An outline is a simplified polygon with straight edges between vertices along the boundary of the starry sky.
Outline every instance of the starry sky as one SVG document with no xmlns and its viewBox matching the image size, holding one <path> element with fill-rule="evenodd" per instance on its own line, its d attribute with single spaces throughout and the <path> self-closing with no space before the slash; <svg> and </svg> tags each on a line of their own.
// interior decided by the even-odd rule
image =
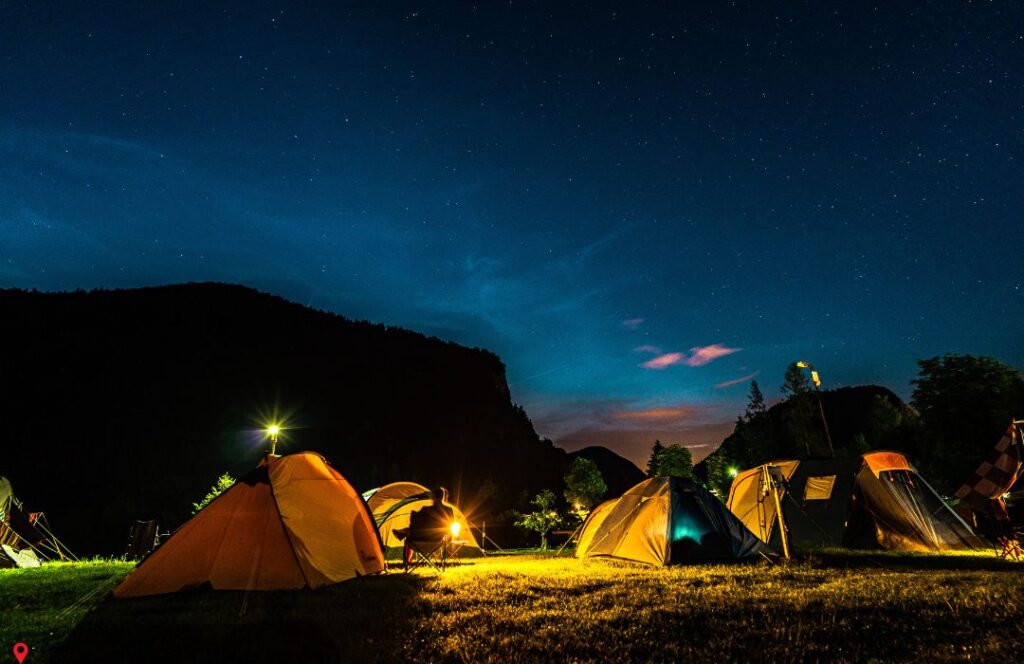
<svg viewBox="0 0 1024 664">
<path fill-rule="evenodd" d="M 0 3 L 0 286 L 58 290 L 215 280 L 242 283 L 348 317 L 395 324 L 498 353 L 506 363 L 513 399 L 524 405 L 539 432 L 569 449 L 601 443 L 642 464 L 654 439 L 687 444 L 700 459 L 730 431 L 753 378 L 775 399 L 787 363 L 807 359 L 820 370 L 826 388 L 875 382 L 909 398 L 917 359 L 949 352 L 985 354 L 1024 368 L 1024 8 L 1013 2 L 628 2 L 346 2 L 68 3 L 36 0 Z"/>
</svg>

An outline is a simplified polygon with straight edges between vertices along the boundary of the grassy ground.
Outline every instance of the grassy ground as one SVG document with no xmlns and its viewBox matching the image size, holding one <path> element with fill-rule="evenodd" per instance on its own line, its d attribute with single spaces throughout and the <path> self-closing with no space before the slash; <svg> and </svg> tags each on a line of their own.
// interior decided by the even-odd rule
<svg viewBox="0 0 1024 664">
<path fill-rule="evenodd" d="M 261 593 L 204 592 L 131 600 L 97 599 L 128 567 L 117 563 L 96 563 L 0 573 L 0 645 L 6 651 L 16 639 L 33 645 L 32 661 L 222 661 L 539 660 L 681 660 L 692 657 L 722 661 L 750 660 L 941 661 L 990 661 L 1015 657 L 1024 638 L 1024 567 L 985 556 L 858 554 L 825 552 L 788 565 L 758 564 L 657 569 L 610 561 L 528 556 L 495 557 L 449 569 L 445 574 L 392 574 L 361 579 L 317 591 Z M 83 603 L 73 603 L 94 589 L 99 590 Z"/>
<path fill-rule="evenodd" d="M 24 642 L 34 647 L 30 661 L 48 661 L 52 659 L 53 646 L 63 641 L 90 610 L 100 603 L 118 581 L 131 570 L 133 564 L 123 562 L 94 561 L 78 563 L 51 563 L 39 568 L 20 570 L 0 568 L 0 661 L 9 661 L 13 643 Z"/>
</svg>

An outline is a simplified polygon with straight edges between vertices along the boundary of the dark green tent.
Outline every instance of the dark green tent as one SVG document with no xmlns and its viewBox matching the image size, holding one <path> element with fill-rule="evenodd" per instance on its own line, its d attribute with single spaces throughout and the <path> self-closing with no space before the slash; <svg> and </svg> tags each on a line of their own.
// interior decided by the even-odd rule
<svg viewBox="0 0 1024 664">
<path fill-rule="evenodd" d="M 874 452 L 852 459 L 821 459 L 778 461 L 739 473 L 731 486 L 728 508 L 763 541 L 781 548 L 780 530 L 773 499 L 766 489 L 766 478 L 773 474 L 780 485 L 780 501 L 791 549 L 795 551 L 824 547 L 928 551 L 982 548 L 986 545 L 917 472 L 902 454 L 894 452 Z"/>
</svg>

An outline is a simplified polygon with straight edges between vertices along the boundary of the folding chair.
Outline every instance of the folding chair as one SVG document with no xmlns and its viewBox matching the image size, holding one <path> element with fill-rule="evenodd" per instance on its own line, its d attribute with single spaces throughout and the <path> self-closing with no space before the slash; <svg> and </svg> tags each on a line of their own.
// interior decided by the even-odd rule
<svg viewBox="0 0 1024 664">
<path fill-rule="evenodd" d="M 1022 548 L 1022 541 L 1024 541 L 1024 531 L 1014 528 L 1012 528 L 996 538 L 997 551 L 997 555 L 1005 559 L 1010 559 L 1018 561 L 1024 559 L 1024 548 Z"/>
<path fill-rule="evenodd" d="M 406 540 L 403 556 L 404 571 L 408 572 L 417 567 L 425 565 L 440 573 L 444 571 L 450 562 L 451 558 L 449 548 L 450 540 L 446 537 L 439 541 L 416 541 Z"/>
<path fill-rule="evenodd" d="M 156 548 L 159 539 L 158 524 L 157 520 L 150 520 L 146 521 L 136 520 L 130 530 L 128 547 L 127 545 L 125 556 L 127 560 L 140 560 Z"/>
</svg>

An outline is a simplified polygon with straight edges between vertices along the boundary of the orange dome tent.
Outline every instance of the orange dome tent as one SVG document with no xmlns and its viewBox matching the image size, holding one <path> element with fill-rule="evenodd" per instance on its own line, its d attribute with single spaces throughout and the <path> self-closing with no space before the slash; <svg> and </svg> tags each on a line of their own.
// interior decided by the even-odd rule
<svg viewBox="0 0 1024 664">
<path fill-rule="evenodd" d="M 116 597 L 129 597 L 176 592 L 206 586 L 220 590 L 271 590 L 309 587 L 315 588 L 384 570 L 384 557 L 373 519 L 363 500 L 346 479 L 317 454 L 308 452 L 279 457 L 269 455 L 260 465 L 198 513 L 151 554 L 113 591 Z"/>
</svg>

